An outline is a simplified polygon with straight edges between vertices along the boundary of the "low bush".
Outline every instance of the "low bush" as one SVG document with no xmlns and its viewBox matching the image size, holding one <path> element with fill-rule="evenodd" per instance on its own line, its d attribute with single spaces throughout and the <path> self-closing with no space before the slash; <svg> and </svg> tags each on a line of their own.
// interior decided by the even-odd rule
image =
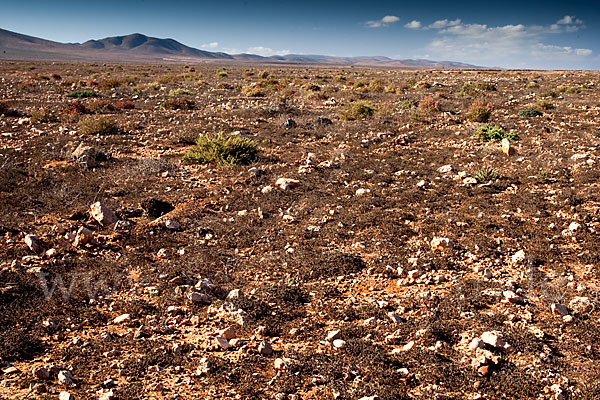
<svg viewBox="0 0 600 400">
<path fill-rule="evenodd" d="M 227 135 L 220 131 L 217 135 L 211 135 L 205 134 L 199 136 L 196 142 L 196 146 L 187 152 L 183 158 L 184 162 L 195 163 L 215 163 L 221 165 L 229 165 L 248 164 L 257 158 L 258 151 L 258 147 L 252 140 L 232 135 Z"/>
<path fill-rule="evenodd" d="M 523 117 L 534 117 L 541 116 L 544 114 L 536 108 L 534 107 L 529 107 L 527 108 L 522 109 L 518 112 L 518 116 Z"/>
<path fill-rule="evenodd" d="M 492 111 L 493 107 L 490 103 L 486 103 L 481 100 L 477 100 L 471 104 L 465 116 L 467 120 L 475 122 L 488 122 L 491 116 Z"/>
<path fill-rule="evenodd" d="M 544 99 L 539 99 L 536 104 L 539 107 L 543 110 L 550 110 L 555 108 L 555 106 L 551 101 Z"/>
<path fill-rule="evenodd" d="M 493 125 L 484 124 L 477 129 L 475 133 L 475 137 L 484 142 L 495 141 L 500 141 L 505 138 L 514 141 L 519 139 L 518 135 L 514 131 L 506 132 L 500 127 Z"/>
<path fill-rule="evenodd" d="M 489 181 L 497 179 L 499 176 L 498 172 L 492 168 L 488 166 L 484 166 L 477 170 L 475 175 L 478 181 L 481 182 L 489 182 Z"/>
<path fill-rule="evenodd" d="M 170 98 L 161 103 L 161 108 L 165 109 L 176 110 L 191 110 L 195 108 L 195 103 L 193 100 L 185 98 L 180 98 L 174 97 L 176 98 Z"/>
<path fill-rule="evenodd" d="M 228 77 L 228 72 L 223 70 L 224 71 L 218 71 L 216 74 L 217 77 L 220 78 L 224 78 Z"/>
<path fill-rule="evenodd" d="M 376 111 L 374 107 L 367 103 L 363 102 L 356 102 L 349 105 L 343 110 L 339 113 L 342 118 L 346 120 L 355 120 L 368 118 L 374 115 L 375 111 Z"/>
<path fill-rule="evenodd" d="M 426 96 L 419 102 L 418 107 L 419 109 L 424 111 L 431 112 L 435 112 L 440 111 L 440 103 L 430 96 Z"/>
<path fill-rule="evenodd" d="M 190 90 L 181 88 L 177 88 L 179 89 L 173 89 L 169 91 L 169 96 L 186 95 L 192 95 L 195 93 Z"/>
<path fill-rule="evenodd" d="M 115 134 L 119 132 L 119 128 L 115 120 L 104 117 L 86 117 L 80 121 L 78 125 L 79 129 L 82 134 Z"/>
<path fill-rule="evenodd" d="M 81 91 L 76 91 L 66 94 L 66 97 L 73 98 L 83 98 L 98 97 L 98 95 L 95 91 L 91 90 L 79 90 Z"/>
<path fill-rule="evenodd" d="M 35 123 L 44 123 L 57 122 L 58 120 L 57 116 L 54 113 L 47 109 L 43 108 L 37 110 L 33 110 L 31 113 L 31 121 Z"/>
</svg>

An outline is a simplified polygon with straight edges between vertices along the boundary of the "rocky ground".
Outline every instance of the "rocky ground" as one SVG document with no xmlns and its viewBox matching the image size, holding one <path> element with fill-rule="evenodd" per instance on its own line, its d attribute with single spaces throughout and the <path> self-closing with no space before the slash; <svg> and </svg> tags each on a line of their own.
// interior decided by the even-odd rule
<svg viewBox="0 0 600 400">
<path fill-rule="evenodd" d="M 257 399 L 600 399 L 600 303 L 598 298 L 600 210 L 599 173 L 600 74 L 591 72 L 443 71 L 387 71 L 348 69 L 114 65 L 1 62 L 0 73 L 0 399 Z M 260 148 L 257 160 L 248 165 L 187 164 L 181 161 L 198 135 L 220 131 L 253 140 Z M 489 122 L 517 135 L 518 140 L 484 142 L 474 136 L 484 120 L 468 112 L 476 106 L 491 113 Z M 362 114 L 352 115 L 352 105 L 362 104 Z"/>
</svg>

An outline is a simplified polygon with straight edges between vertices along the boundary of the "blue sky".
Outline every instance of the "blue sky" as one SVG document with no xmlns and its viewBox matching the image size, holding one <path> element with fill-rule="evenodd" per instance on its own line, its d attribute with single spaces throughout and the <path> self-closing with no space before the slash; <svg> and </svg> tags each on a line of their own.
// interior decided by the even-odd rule
<svg viewBox="0 0 600 400">
<path fill-rule="evenodd" d="M 98 2 L 75 1 L 23 0 L 4 3 L 0 15 L 0 28 L 62 42 L 77 42 L 137 32 L 152 36 L 175 39 L 187 45 L 208 50 L 232 53 L 249 52 L 262 55 L 285 54 L 318 54 L 344 56 L 381 55 L 399 59 L 412 58 L 459 61 L 480 65 L 513 68 L 579 69 L 600 69 L 600 5 L 592 1 L 515 1 L 511 0 L 498 2 L 471 1 L 457 2 L 430 0 L 425 3 L 414 1 L 299 1 L 287 3 L 280 1 L 195 1 L 173 0 L 168 2 L 152 0 L 117 1 L 105 0 Z"/>
</svg>

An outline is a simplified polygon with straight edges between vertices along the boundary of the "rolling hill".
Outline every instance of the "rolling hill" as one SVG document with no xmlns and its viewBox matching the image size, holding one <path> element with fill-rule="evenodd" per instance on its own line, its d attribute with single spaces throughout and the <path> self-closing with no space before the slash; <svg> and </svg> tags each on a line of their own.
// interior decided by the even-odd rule
<svg viewBox="0 0 600 400">
<path fill-rule="evenodd" d="M 94 62 L 149 63 L 187 63 L 202 62 L 225 63 L 303 65 L 352 66 L 418 69 L 469 69 L 482 68 L 472 65 L 448 61 L 410 60 L 396 60 L 386 57 L 377 56 L 369 57 L 341 57 L 317 55 L 301 55 L 295 54 L 268 57 L 252 54 L 242 54 L 232 55 L 225 53 L 200 50 L 183 44 L 173 39 L 164 39 L 151 37 L 138 33 L 122 36 L 109 37 L 98 40 L 90 40 L 83 43 L 61 43 L 0 29 L 0 59 L 69 61 Z"/>
</svg>

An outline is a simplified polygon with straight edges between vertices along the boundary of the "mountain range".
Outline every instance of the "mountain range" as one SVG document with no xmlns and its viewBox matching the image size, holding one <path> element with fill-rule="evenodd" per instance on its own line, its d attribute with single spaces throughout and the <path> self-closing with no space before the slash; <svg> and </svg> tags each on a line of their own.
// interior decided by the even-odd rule
<svg viewBox="0 0 600 400">
<path fill-rule="evenodd" d="M 227 64 L 232 63 L 255 64 L 308 65 L 353 66 L 417 69 L 476 69 L 481 67 L 462 63 L 446 61 L 414 60 L 410 59 L 398 60 L 380 56 L 372 57 L 343 57 L 316 55 L 301 55 L 295 54 L 268 57 L 252 54 L 241 54 L 231 55 L 226 53 L 206 51 L 187 46 L 173 39 L 160 39 L 137 33 L 124 36 L 110 37 L 98 40 L 90 40 L 83 43 L 61 43 L 0 29 L 0 60 L 40 60 L 59 61 L 141 63 L 214 63 Z"/>
</svg>

